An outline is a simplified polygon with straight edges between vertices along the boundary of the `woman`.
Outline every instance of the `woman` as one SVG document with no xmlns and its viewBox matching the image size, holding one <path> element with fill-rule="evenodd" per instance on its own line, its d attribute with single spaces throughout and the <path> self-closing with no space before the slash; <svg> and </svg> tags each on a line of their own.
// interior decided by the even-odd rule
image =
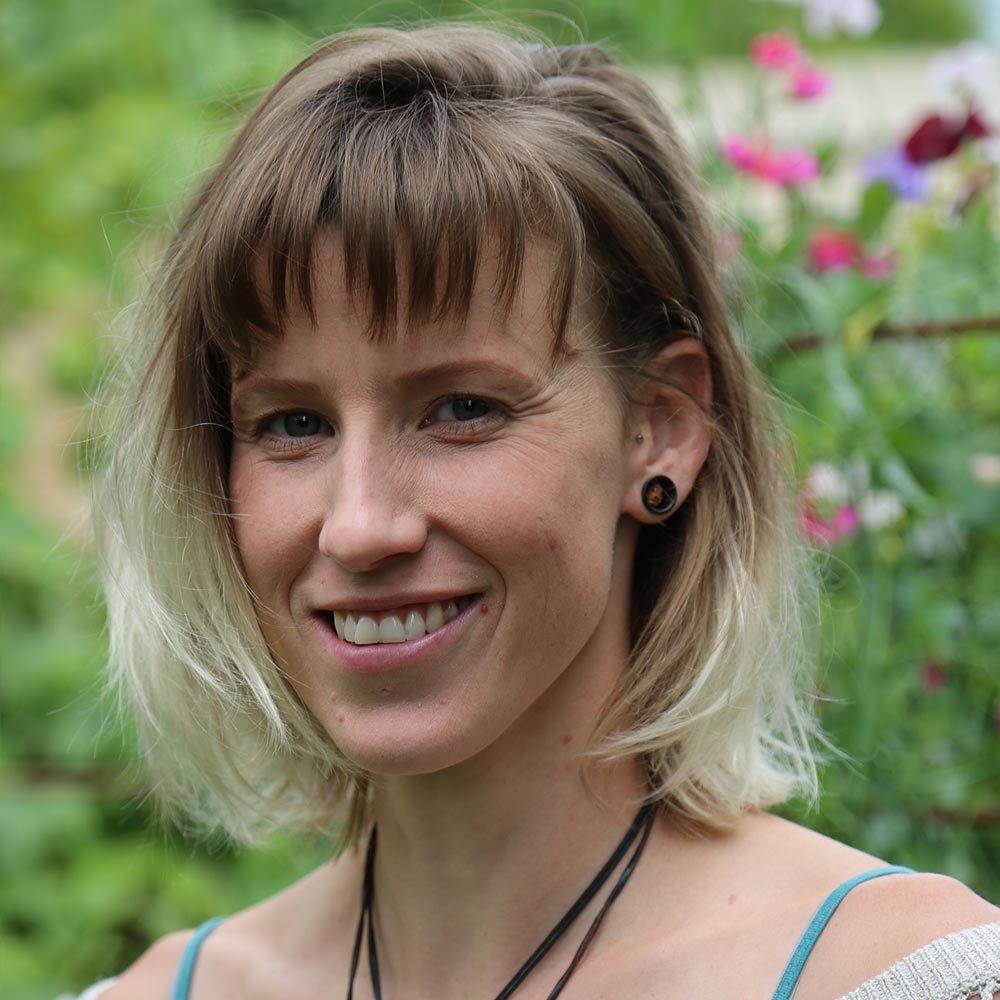
<svg viewBox="0 0 1000 1000">
<path fill-rule="evenodd" d="M 161 941 L 104 992 L 106 999 L 205 998 L 689 997 L 697 994 L 830 1000 L 875 981 L 861 996 L 967 997 L 999 988 L 999 911 L 948 878 L 904 872 L 762 811 L 814 785 L 810 717 L 795 693 L 805 577 L 773 443 L 765 393 L 729 330 L 713 267 L 711 231 L 683 150 L 648 90 L 596 48 L 529 45 L 480 28 L 353 32 L 325 44 L 272 88 L 193 203 L 129 348 L 125 393 L 99 505 L 115 665 L 138 718 L 159 792 L 167 803 L 245 840 L 269 826 L 338 831 L 340 855 L 301 882 L 250 910 Z"/>
</svg>

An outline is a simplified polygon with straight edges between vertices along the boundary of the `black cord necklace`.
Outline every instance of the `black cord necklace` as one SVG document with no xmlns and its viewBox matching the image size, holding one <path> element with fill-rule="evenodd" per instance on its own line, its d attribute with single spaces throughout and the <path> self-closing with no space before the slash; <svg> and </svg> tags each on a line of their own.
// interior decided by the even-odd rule
<svg viewBox="0 0 1000 1000">
<path fill-rule="evenodd" d="M 587 887 L 500 992 L 494 1000 L 507 1000 L 568 929 L 610 877 L 637 838 L 639 842 L 614 886 L 589 927 L 571 962 L 548 996 L 548 1000 L 556 998 L 582 959 L 607 912 L 630 878 L 648 839 L 655 815 L 653 804 L 646 804 L 640 809 L 626 833 L 608 860 Z M 361 947 L 367 924 L 368 954 L 372 987 L 376 1000 L 382 1000 L 379 967 L 372 914 L 374 887 L 374 863 L 377 840 L 377 828 L 373 827 L 368 846 L 361 900 L 361 910 L 352 953 L 347 1000 L 353 1000 L 353 988 L 359 962 Z"/>
</svg>

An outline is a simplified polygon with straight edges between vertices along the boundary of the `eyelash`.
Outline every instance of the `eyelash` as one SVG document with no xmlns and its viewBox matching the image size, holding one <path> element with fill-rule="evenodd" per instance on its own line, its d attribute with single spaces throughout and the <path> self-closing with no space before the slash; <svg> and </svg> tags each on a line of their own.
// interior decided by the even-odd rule
<svg viewBox="0 0 1000 1000">
<path fill-rule="evenodd" d="M 441 424 L 447 425 L 450 434 L 457 435 L 482 433 L 484 429 L 505 418 L 506 412 L 498 402 L 489 398 L 464 394 L 456 394 L 436 400 L 430 408 L 430 414 L 419 423 L 421 429 Z M 328 421 L 311 411 L 283 409 L 271 412 L 262 417 L 257 426 L 256 436 L 269 442 L 270 446 L 278 449 L 297 450 L 323 434 L 322 430 L 316 433 L 301 436 L 277 434 L 271 431 L 270 426 L 282 417 L 295 416 L 315 417 L 327 431 L 332 430 Z M 432 415 L 442 407 L 459 401 L 473 401 L 486 404 L 489 408 L 489 413 L 463 421 L 457 419 L 434 421 Z"/>
<path fill-rule="evenodd" d="M 278 450 L 296 451 L 313 442 L 326 431 L 332 431 L 330 424 L 323 418 L 309 410 L 301 410 L 283 409 L 270 412 L 261 418 L 257 425 L 255 436 L 260 440 L 265 440 L 271 448 Z M 283 417 L 293 417 L 302 416 L 312 417 L 319 421 L 322 426 L 320 431 L 315 434 L 298 436 L 287 434 L 277 434 L 270 430 L 270 426 Z"/>
<path fill-rule="evenodd" d="M 476 396 L 469 394 L 455 394 L 437 400 L 430 409 L 430 415 L 421 421 L 420 428 L 435 426 L 438 423 L 447 425 L 450 433 L 459 435 L 481 433 L 495 423 L 504 419 L 507 414 L 503 407 L 496 401 L 487 397 Z M 442 407 L 462 401 L 472 401 L 485 404 L 489 407 L 489 413 L 463 421 L 455 419 L 432 422 L 433 414 Z"/>
</svg>

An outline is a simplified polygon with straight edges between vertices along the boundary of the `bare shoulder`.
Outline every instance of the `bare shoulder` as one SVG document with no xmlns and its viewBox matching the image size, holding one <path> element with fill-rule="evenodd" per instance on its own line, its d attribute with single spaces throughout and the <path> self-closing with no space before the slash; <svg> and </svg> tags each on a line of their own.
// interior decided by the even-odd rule
<svg viewBox="0 0 1000 1000">
<path fill-rule="evenodd" d="M 953 933 L 1000 920 L 1000 910 L 955 879 L 937 874 L 897 873 L 865 881 L 852 889 L 843 899 L 819 939 L 805 967 L 800 986 L 804 1000 L 812 996 L 840 996 L 848 993 L 903 959 L 936 940 Z M 873 859 L 876 868 L 886 863 Z"/>
<path fill-rule="evenodd" d="M 876 879 L 857 887 L 846 897 L 829 929 L 830 940 L 847 945 L 869 943 L 867 950 L 874 965 L 873 974 L 936 939 L 964 929 L 1000 920 L 1000 909 L 980 897 L 960 882 L 945 875 L 914 873 Z"/>
<path fill-rule="evenodd" d="M 218 923 L 201 941 L 189 993 L 190 1000 L 254 1000 L 258 997 L 323 995 L 315 980 L 339 972 L 339 966 L 350 958 L 340 953 L 349 949 L 360 888 L 356 859 L 350 854 L 325 865 L 275 895 Z M 172 934 L 158 941 L 102 995 L 99 1000 L 168 1000 L 185 950 L 196 932 L 186 931 Z"/>
<path fill-rule="evenodd" d="M 171 934 L 154 943 L 126 972 L 121 975 L 107 991 L 101 994 L 101 1000 L 159 1000 L 168 998 L 184 951 L 193 936 L 193 931 L 188 930 Z"/>
</svg>

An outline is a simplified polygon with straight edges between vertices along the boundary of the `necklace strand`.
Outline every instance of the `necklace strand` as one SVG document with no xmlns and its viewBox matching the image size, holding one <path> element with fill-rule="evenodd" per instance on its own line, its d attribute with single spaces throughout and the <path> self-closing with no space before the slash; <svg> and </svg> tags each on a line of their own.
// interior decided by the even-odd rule
<svg viewBox="0 0 1000 1000">
<path fill-rule="evenodd" d="M 639 842 L 614 886 L 589 927 L 572 960 L 549 995 L 547 1000 L 555 1000 L 582 959 L 606 914 L 631 877 L 648 839 L 655 815 L 651 803 L 641 808 L 613 853 L 591 882 L 500 992 L 494 1000 L 507 1000 L 573 923 L 607 881 L 638 837 Z M 367 851 L 361 898 L 361 907 L 352 954 L 347 996 L 347 1000 L 353 1000 L 353 991 L 362 943 L 367 925 L 369 969 L 375 1000 L 382 1000 L 380 977 L 372 913 L 374 897 L 374 864 L 377 842 L 377 827 L 373 827 Z"/>
</svg>

